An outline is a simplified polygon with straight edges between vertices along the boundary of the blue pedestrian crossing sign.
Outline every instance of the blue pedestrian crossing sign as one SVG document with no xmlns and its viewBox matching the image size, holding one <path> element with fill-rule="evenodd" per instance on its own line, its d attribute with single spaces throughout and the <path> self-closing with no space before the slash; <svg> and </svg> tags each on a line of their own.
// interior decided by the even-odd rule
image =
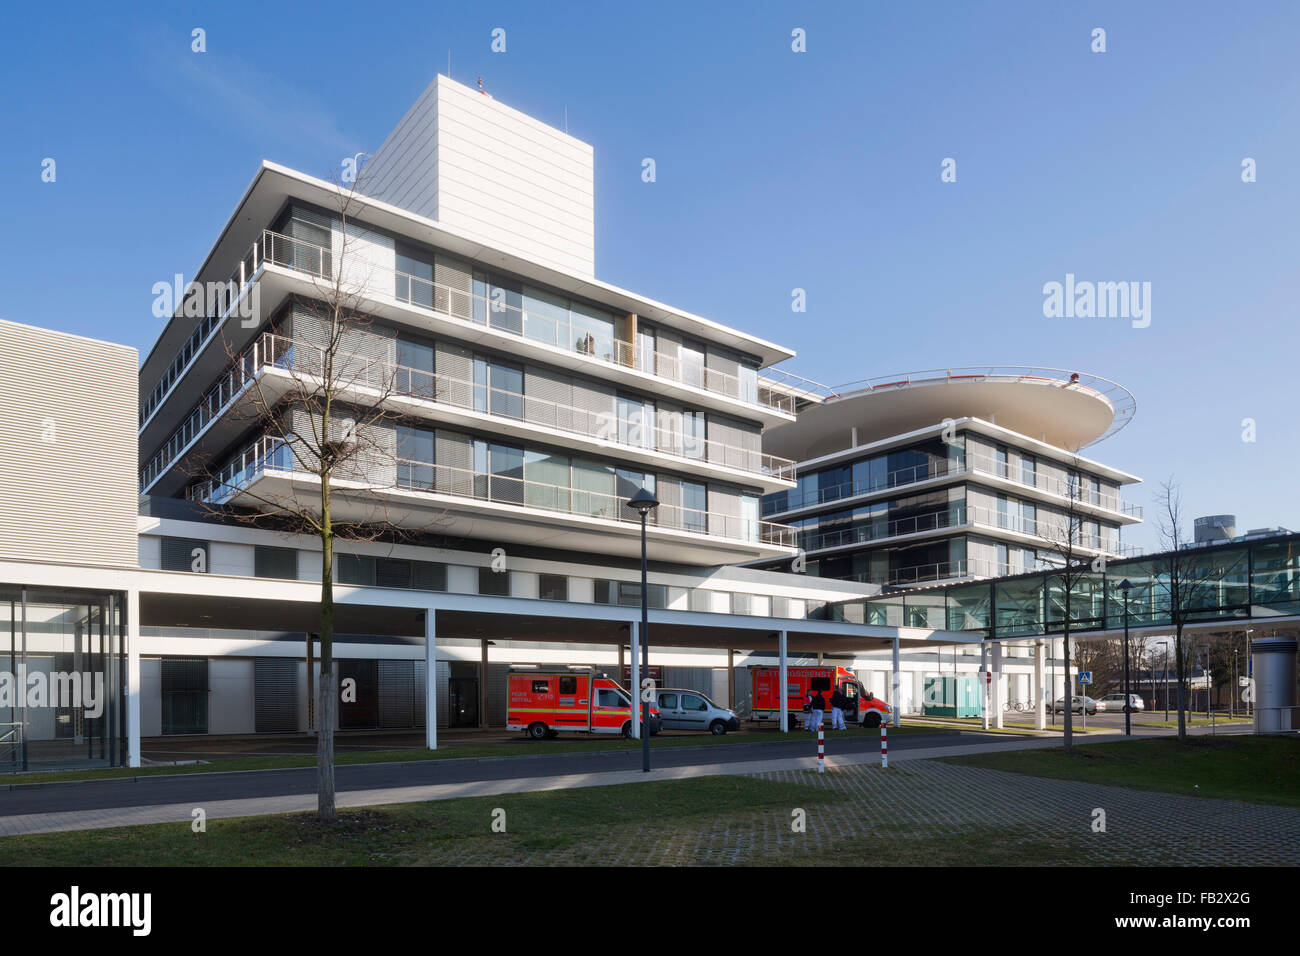
<svg viewBox="0 0 1300 956">
<path fill-rule="evenodd" d="M 1079 683 L 1082 685 L 1090 685 L 1092 682 L 1092 672 L 1080 671 L 1079 674 Z"/>
</svg>

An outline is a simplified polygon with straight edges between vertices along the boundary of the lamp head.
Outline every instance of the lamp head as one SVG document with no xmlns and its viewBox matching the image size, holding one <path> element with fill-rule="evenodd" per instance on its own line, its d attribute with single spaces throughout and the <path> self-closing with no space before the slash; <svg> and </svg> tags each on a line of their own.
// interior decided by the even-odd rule
<svg viewBox="0 0 1300 956">
<path fill-rule="evenodd" d="M 1119 585 L 1119 588 L 1127 594 L 1130 589 L 1131 589 L 1132 585 L 1128 579 L 1123 579 Z"/>
<path fill-rule="evenodd" d="M 651 492 L 645 488 L 640 488 L 632 498 L 627 501 L 627 506 L 638 512 L 644 518 L 650 511 L 659 506 L 659 502 Z"/>
</svg>

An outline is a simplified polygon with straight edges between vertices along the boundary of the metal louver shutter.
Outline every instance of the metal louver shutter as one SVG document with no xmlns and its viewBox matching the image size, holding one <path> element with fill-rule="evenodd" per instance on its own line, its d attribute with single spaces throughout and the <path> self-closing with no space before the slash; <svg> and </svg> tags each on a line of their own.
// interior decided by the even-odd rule
<svg viewBox="0 0 1300 956">
<path fill-rule="evenodd" d="M 435 696 L 437 726 L 440 730 L 449 727 L 449 693 L 450 665 L 448 661 L 435 661 L 436 698 Z"/>
<path fill-rule="evenodd" d="M 463 408 L 473 408 L 473 361 L 471 351 L 465 347 L 441 340 L 435 345 L 435 400 Z"/>
<path fill-rule="evenodd" d="M 298 661 L 294 659 L 278 658 L 255 658 L 255 732 L 260 733 L 273 733 L 296 732 L 299 728 L 298 709 Z"/>
<path fill-rule="evenodd" d="M 472 470 L 473 460 L 472 442 L 468 435 L 439 429 L 435 433 L 435 459 L 436 491 L 470 497 L 474 491 Z"/>
<path fill-rule="evenodd" d="M 575 378 L 572 384 L 572 403 L 580 420 L 590 422 L 590 434 L 610 438 L 617 436 L 616 393 L 614 388 Z"/>
<path fill-rule="evenodd" d="M 488 668 L 487 703 L 488 722 L 491 727 L 503 727 L 507 721 L 508 681 L 509 664 L 489 661 Z"/>
<path fill-rule="evenodd" d="M 719 416 L 709 414 L 706 419 L 707 449 L 707 460 L 712 463 L 731 465 L 729 458 L 735 443 L 734 427 L 729 420 Z"/>
<path fill-rule="evenodd" d="M 733 539 L 743 537 L 741 515 L 740 490 L 725 486 L 709 485 L 707 490 L 709 531 L 713 534 L 722 534 Z"/>
<path fill-rule="evenodd" d="M 706 352 L 706 375 L 705 386 L 708 390 L 722 393 L 735 397 L 740 397 L 739 380 L 740 361 L 729 354 L 709 347 Z"/>
<path fill-rule="evenodd" d="M 434 265 L 434 309 L 467 320 L 472 318 L 472 271 L 470 265 L 462 261 L 439 254 L 435 256 Z"/>
<path fill-rule="evenodd" d="M 679 456 L 683 454 L 682 426 L 682 410 L 680 406 L 659 401 L 657 412 L 657 426 L 655 445 L 656 449 L 663 452 Z"/>
<path fill-rule="evenodd" d="M 380 729 L 404 729 L 414 726 L 415 687 L 413 661 L 401 661 L 379 660 L 378 665 L 378 689 L 379 713 L 378 722 Z"/>
<path fill-rule="evenodd" d="M 573 411 L 572 384 L 568 377 L 545 368 L 526 367 L 524 373 L 524 416 L 526 421 L 586 434 L 594 434 L 594 430 L 587 430 L 585 417 Z"/>
<path fill-rule="evenodd" d="M 683 498 L 680 480 L 661 475 L 657 477 L 656 488 L 656 495 L 660 502 L 660 506 L 652 511 L 656 523 L 669 528 L 681 528 L 683 521 L 681 509 Z"/>
</svg>

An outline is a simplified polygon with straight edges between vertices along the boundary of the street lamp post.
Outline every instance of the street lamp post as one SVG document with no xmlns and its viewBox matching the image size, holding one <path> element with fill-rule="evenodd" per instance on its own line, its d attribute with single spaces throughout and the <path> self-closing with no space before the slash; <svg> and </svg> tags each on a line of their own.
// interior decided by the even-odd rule
<svg viewBox="0 0 1300 956">
<path fill-rule="evenodd" d="M 1125 732 L 1126 736 L 1131 735 L 1131 708 L 1129 658 L 1129 592 L 1132 586 L 1128 578 L 1120 582 L 1119 587 L 1123 594 L 1124 608 L 1124 700 Z"/>
<path fill-rule="evenodd" d="M 1165 640 L 1159 642 L 1163 647 L 1164 662 L 1162 668 L 1162 677 L 1163 689 L 1165 700 L 1165 721 L 1168 722 L 1169 718 L 1169 700 L 1167 678 L 1167 667 L 1168 663 L 1167 656 L 1169 642 Z"/>
<path fill-rule="evenodd" d="M 649 671 L 648 654 L 648 584 L 646 530 L 648 513 L 660 504 L 652 493 L 643 487 L 626 503 L 641 516 L 641 615 L 640 638 L 642 657 L 642 681 L 648 680 Z M 650 772 L 649 725 L 649 701 L 641 688 L 633 688 L 634 692 L 641 700 L 641 741 L 643 764 L 643 772 Z"/>
</svg>

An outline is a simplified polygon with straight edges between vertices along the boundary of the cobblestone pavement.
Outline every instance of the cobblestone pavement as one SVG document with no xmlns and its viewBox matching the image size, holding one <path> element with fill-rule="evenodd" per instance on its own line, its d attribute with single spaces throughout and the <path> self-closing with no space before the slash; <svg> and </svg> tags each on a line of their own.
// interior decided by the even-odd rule
<svg viewBox="0 0 1300 956">
<path fill-rule="evenodd" d="M 593 834 L 578 847 L 549 848 L 515 844 L 495 865 L 742 865 L 760 863 L 824 863 L 849 844 L 880 847 L 883 840 L 918 841 L 915 863 L 926 863 L 923 842 L 961 838 L 977 830 L 996 833 L 1014 863 L 1021 843 L 1026 860 L 1091 865 L 1197 866 L 1202 865 L 1295 865 L 1300 863 L 1300 810 L 1041 778 L 917 759 L 899 767 L 849 766 L 820 775 L 802 770 L 756 773 L 748 776 L 829 789 L 836 799 L 808 803 L 806 832 L 792 832 L 790 810 L 753 811 L 693 819 L 634 833 L 616 828 Z M 426 863 L 484 863 L 481 846 L 453 845 L 435 850 Z M 1105 811 L 1105 832 L 1094 832 L 1094 808 Z"/>
</svg>

